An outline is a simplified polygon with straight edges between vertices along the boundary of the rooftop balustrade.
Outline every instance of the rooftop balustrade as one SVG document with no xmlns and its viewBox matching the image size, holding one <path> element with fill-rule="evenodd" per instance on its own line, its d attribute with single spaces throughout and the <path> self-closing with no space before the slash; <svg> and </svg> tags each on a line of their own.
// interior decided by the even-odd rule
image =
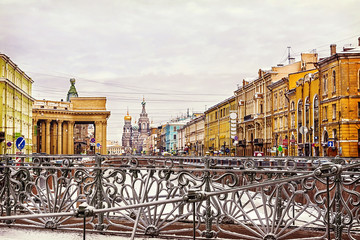
<svg viewBox="0 0 360 240">
<path fill-rule="evenodd" d="M 360 218 L 359 214 L 360 196 L 359 190 L 360 164 L 356 159 L 293 158 L 185 157 L 103 156 L 2 155 L 0 169 L 0 200 L 1 206 L 0 226 L 14 226 L 83 231 L 84 237 L 87 231 L 124 235 L 134 238 L 141 237 L 176 238 L 194 238 L 279 239 L 359 239 Z"/>
</svg>

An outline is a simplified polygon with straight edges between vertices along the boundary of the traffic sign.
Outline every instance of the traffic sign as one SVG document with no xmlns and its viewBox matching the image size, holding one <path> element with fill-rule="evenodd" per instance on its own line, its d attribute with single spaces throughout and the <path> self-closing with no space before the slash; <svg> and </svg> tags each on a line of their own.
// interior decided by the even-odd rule
<svg viewBox="0 0 360 240">
<path fill-rule="evenodd" d="M 334 147 L 334 142 L 332 141 L 328 141 L 328 147 Z"/>
<path fill-rule="evenodd" d="M 98 144 L 96 145 L 98 148 L 102 146 L 101 145 L 100 143 L 96 143 Z"/>
<path fill-rule="evenodd" d="M 233 138 L 237 141 L 238 140 L 238 136 L 236 136 Z"/>
<path fill-rule="evenodd" d="M 95 138 L 91 138 L 90 142 L 91 140 L 91 143 L 95 143 L 96 139 L 95 141 Z"/>
<path fill-rule="evenodd" d="M 18 139 L 17 137 L 15 144 L 17 148 L 21 151 L 25 146 L 25 142 L 26 143 L 24 138 L 23 137 L 19 137 Z"/>
<path fill-rule="evenodd" d="M 7 146 L 10 147 L 12 146 L 12 143 L 11 142 L 7 142 Z"/>
</svg>

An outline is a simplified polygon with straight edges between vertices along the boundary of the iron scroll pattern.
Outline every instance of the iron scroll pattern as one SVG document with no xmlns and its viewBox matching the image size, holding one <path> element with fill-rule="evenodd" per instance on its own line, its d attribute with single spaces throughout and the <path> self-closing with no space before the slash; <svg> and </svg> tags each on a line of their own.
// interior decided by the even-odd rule
<svg viewBox="0 0 360 240">
<path fill-rule="evenodd" d="M 71 157 L 57 159 L 48 156 L 34 158 L 32 163 L 15 166 L 8 157 L 3 158 L 0 174 L 0 184 L 1 216 L 34 214 L 40 217 L 5 222 L 1 224 L 14 225 L 29 225 L 53 229 L 60 228 L 81 228 L 83 221 L 75 216 L 80 204 L 85 203 L 95 210 L 103 210 L 86 216 L 86 225 L 97 231 L 105 232 L 126 233 L 133 236 L 151 236 L 166 237 L 174 235 L 192 235 L 193 229 L 192 223 L 195 216 L 195 235 L 207 238 L 219 238 L 230 236 L 245 239 L 323 239 L 329 236 L 339 239 L 345 234 L 350 239 L 358 239 L 360 225 L 359 208 L 360 202 L 359 185 L 360 177 L 358 169 L 340 162 L 321 164 L 319 160 L 305 165 L 294 159 L 276 160 L 274 164 L 268 165 L 255 159 L 218 159 L 209 157 L 189 160 L 178 158 L 124 157 L 113 159 L 109 156 L 97 156 L 87 162 Z M 315 235 L 300 236 L 301 231 L 317 230 Z M 55 216 L 55 213 L 75 213 L 70 216 Z"/>
</svg>

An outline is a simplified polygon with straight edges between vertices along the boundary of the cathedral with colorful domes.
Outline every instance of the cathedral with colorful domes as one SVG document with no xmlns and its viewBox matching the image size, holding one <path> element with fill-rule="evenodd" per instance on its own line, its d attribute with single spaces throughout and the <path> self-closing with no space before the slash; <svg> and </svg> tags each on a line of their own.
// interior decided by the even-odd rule
<svg viewBox="0 0 360 240">
<path fill-rule="evenodd" d="M 124 118 L 124 123 L 122 139 L 122 145 L 124 148 L 126 154 L 139 153 L 143 152 L 143 147 L 144 141 L 150 134 L 150 122 L 145 108 L 146 104 L 145 99 L 143 99 L 142 106 L 142 111 L 139 118 L 138 122 L 133 125 L 131 124 L 132 118 L 129 114 L 129 111 L 127 111 L 127 115 Z"/>
</svg>

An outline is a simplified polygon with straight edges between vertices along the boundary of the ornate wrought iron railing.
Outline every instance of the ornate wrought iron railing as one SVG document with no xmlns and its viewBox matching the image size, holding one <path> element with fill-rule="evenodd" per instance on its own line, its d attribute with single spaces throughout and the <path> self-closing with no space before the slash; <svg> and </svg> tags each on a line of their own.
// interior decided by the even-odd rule
<svg viewBox="0 0 360 240">
<path fill-rule="evenodd" d="M 142 157 L 85 156 L 15 155 L 2 155 L 1 159 L 0 172 L 0 180 L 1 226 L 31 226 L 40 228 L 78 230 L 88 231 L 130 235 L 132 239 L 138 236 L 177 237 L 256 239 L 359 239 L 360 219 L 359 211 L 360 197 L 359 189 L 360 173 L 360 163 L 355 159 L 326 159 L 248 158 L 218 158 Z"/>
</svg>

